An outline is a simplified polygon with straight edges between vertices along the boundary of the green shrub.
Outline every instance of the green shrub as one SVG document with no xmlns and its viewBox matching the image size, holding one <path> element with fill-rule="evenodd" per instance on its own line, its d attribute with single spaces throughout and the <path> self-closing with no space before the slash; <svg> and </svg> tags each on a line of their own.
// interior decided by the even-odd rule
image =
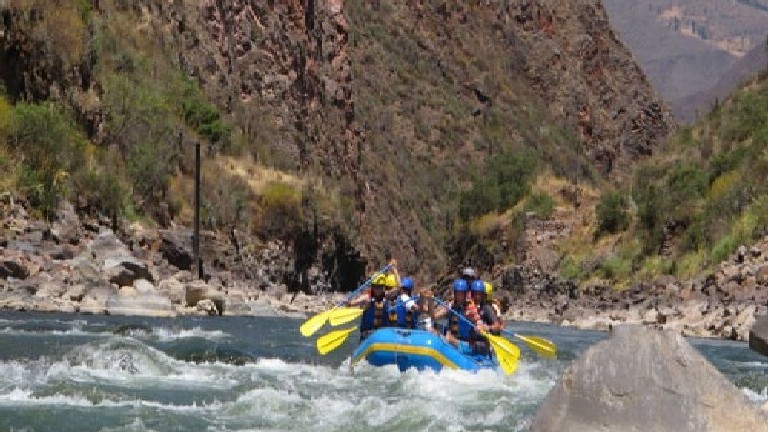
<svg viewBox="0 0 768 432">
<path fill-rule="evenodd" d="M 735 235 L 729 234 L 719 239 L 713 247 L 710 255 L 713 262 L 720 262 L 726 259 L 738 246 L 738 240 Z"/>
<path fill-rule="evenodd" d="M 534 212 L 539 219 L 546 219 L 550 218 L 554 210 L 555 204 L 552 198 L 546 193 L 541 192 L 539 193 L 534 193 L 530 195 L 526 203 L 524 211 L 527 212 Z"/>
<path fill-rule="evenodd" d="M 708 176 L 708 180 L 710 184 L 714 182 L 722 174 L 733 170 L 743 162 L 748 152 L 746 146 L 739 146 L 731 150 L 716 154 L 709 163 Z"/>
<path fill-rule="evenodd" d="M 669 274 L 672 268 L 672 261 L 667 257 L 656 255 L 652 255 L 644 258 L 641 263 L 637 272 L 634 276 L 637 280 L 644 281 L 651 280 L 663 274 Z"/>
<path fill-rule="evenodd" d="M 706 174 L 701 169 L 694 165 L 690 164 L 684 164 L 674 168 L 667 177 L 666 210 L 673 214 L 673 219 L 684 221 L 694 214 L 694 208 L 704 195 L 708 187 L 708 180 Z"/>
<path fill-rule="evenodd" d="M 214 142 L 220 141 L 230 134 L 230 129 L 221 119 L 217 107 L 208 101 L 194 85 L 191 81 L 187 81 L 185 86 L 184 99 L 182 103 L 183 117 L 187 124 L 193 128 L 202 136 Z"/>
<path fill-rule="evenodd" d="M 68 187 L 70 172 L 82 166 L 82 151 L 85 142 L 83 137 L 74 124 L 63 112 L 49 104 L 40 105 L 21 103 L 15 106 L 8 139 L 9 147 L 22 156 L 20 183 L 23 192 L 29 199 L 31 204 L 47 217 L 56 209 L 60 200 L 65 197 Z"/>
<path fill-rule="evenodd" d="M 226 227 L 248 225 L 253 212 L 252 205 L 256 203 L 250 187 L 246 182 L 244 178 L 226 173 L 222 173 L 220 164 L 203 164 L 202 189 L 205 197 L 211 208 L 209 229 L 220 229 Z"/>
<path fill-rule="evenodd" d="M 6 138 L 9 133 L 11 128 L 11 124 L 13 116 L 13 108 L 6 98 L 0 95 L 0 143 L 5 142 Z"/>
<path fill-rule="evenodd" d="M 133 76 L 115 74 L 106 79 L 104 103 L 109 115 L 107 122 L 110 133 L 118 144 L 125 162 L 127 175 L 132 180 L 134 195 L 141 201 L 141 209 L 146 212 L 152 212 L 160 209 L 166 197 L 168 186 L 168 176 L 175 168 L 174 163 L 179 155 L 177 130 L 180 130 L 178 117 L 174 116 L 169 102 L 159 90 Z"/>
<path fill-rule="evenodd" d="M 696 251 L 706 246 L 708 239 L 706 230 L 705 217 L 702 215 L 697 215 L 686 228 L 683 237 L 681 248 L 683 252 Z"/>
<path fill-rule="evenodd" d="M 663 167 L 658 167 L 646 165 L 640 167 L 636 172 L 634 176 L 632 191 L 632 197 L 637 206 L 638 216 L 640 226 L 650 232 L 658 228 L 663 220 L 663 208 L 664 202 L 663 179 L 665 171 Z"/>
<path fill-rule="evenodd" d="M 604 233 L 617 233 L 623 230 L 627 227 L 629 222 L 628 207 L 628 200 L 621 192 L 615 191 L 602 195 L 596 209 L 598 225 L 597 235 Z"/>
<path fill-rule="evenodd" d="M 166 143 L 148 141 L 135 146 L 130 153 L 126 162 L 127 172 L 133 183 L 135 195 L 142 200 L 144 209 L 148 211 L 156 209 L 164 200 L 167 192 L 169 176 L 174 166 L 170 163 L 170 151 Z"/>
<path fill-rule="evenodd" d="M 92 14 L 92 6 L 90 0 L 75 0 L 75 4 L 78 10 L 83 21 L 87 23 L 90 22 Z"/>
<path fill-rule="evenodd" d="M 614 280 L 626 280 L 632 272 L 632 263 L 630 259 L 620 256 L 616 256 L 608 259 L 601 263 L 598 270 L 604 278 Z"/>
<path fill-rule="evenodd" d="M 685 279 L 689 279 L 695 277 L 704 267 L 706 260 L 706 254 L 701 251 L 692 251 L 684 255 L 676 260 L 675 269 L 675 274 L 678 278 Z"/>
<path fill-rule="evenodd" d="M 459 206 L 459 215 L 462 220 L 466 221 L 475 216 L 487 213 L 499 207 L 500 197 L 499 189 L 497 184 L 489 179 L 484 178 L 476 181 L 470 190 L 462 193 L 460 197 Z"/>
<path fill-rule="evenodd" d="M 106 81 L 104 99 L 104 104 L 108 113 L 107 124 L 109 130 L 119 145 L 124 157 L 129 157 L 135 146 L 147 143 L 156 143 L 160 145 L 169 146 L 177 143 L 177 132 L 179 125 L 169 103 L 157 89 L 132 77 L 124 75 L 111 75 Z"/>
<path fill-rule="evenodd" d="M 528 151 L 521 151 L 517 152 L 507 151 L 487 161 L 484 172 L 476 177 L 471 189 L 462 193 L 459 200 L 459 216 L 465 221 L 494 210 L 502 212 L 513 206 L 529 193 L 533 176 L 536 170 L 536 160 L 535 155 Z"/>
<path fill-rule="evenodd" d="M 260 205 L 260 213 L 256 219 L 258 232 L 267 236 L 290 237 L 296 228 L 300 227 L 302 223 L 301 192 L 289 184 L 281 182 L 271 182 L 266 185 L 261 194 L 259 203 Z"/>
<path fill-rule="evenodd" d="M 723 139 L 730 142 L 740 142 L 746 140 L 768 123 L 768 97 L 757 92 L 746 92 L 736 96 L 733 106 L 729 108 L 730 113 L 729 120 L 724 126 L 720 134 Z"/>
<path fill-rule="evenodd" d="M 578 281 L 586 279 L 586 273 L 587 273 L 582 264 L 572 257 L 567 255 L 560 264 L 558 274 L 563 278 L 570 280 L 576 280 Z"/>
<path fill-rule="evenodd" d="M 125 214 L 125 209 L 127 205 L 128 193 L 114 167 L 106 168 L 107 167 L 84 170 L 74 180 L 78 195 L 82 201 L 83 200 L 93 209 L 98 212 L 108 216 L 116 222 L 119 218 Z"/>
</svg>

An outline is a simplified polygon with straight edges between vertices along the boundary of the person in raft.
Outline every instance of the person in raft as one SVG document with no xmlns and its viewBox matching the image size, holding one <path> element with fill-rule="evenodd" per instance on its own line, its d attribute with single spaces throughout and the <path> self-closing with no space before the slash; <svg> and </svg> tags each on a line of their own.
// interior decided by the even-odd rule
<svg viewBox="0 0 768 432">
<path fill-rule="evenodd" d="M 386 293 L 388 281 L 386 274 L 379 274 L 373 278 L 370 288 L 363 294 L 354 299 L 343 303 L 348 306 L 359 307 L 364 308 L 360 323 L 361 342 L 377 329 L 395 324 L 390 321 L 389 310 L 389 303 L 386 298 Z"/>
<path fill-rule="evenodd" d="M 420 296 L 413 296 L 414 282 L 412 278 L 406 277 L 401 280 L 401 290 L 395 301 L 393 310 L 394 315 L 390 314 L 390 321 L 395 321 L 398 327 L 409 329 L 415 329 L 419 323 L 419 317 L 423 307 Z"/>
<path fill-rule="evenodd" d="M 492 307 L 485 300 L 485 285 L 482 280 L 477 279 L 473 269 L 464 269 L 462 277 L 455 280 L 452 285 L 453 293 L 453 299 L 447 307 L 437 308 L 431 319 L 435 321 L 447 316 L 448 322 L 444 336 L 447 342 L 456 347 L 464 354 L 477 354 L 490 355 L 490 349 L 487 341 L 482 335 L 483 331 L 493 334 L 501 334 L 501 323 Z M 472 295 L 468 298 L 470 287 L 467 280 L 471 280 L 471 291 Z M 459 317 L 464 316 L 466 320 Z"/>
<path fill-rule="evenodd" d="M 354 298 L 344 302 L 344 306 L 360 307 L 364 308 L 360 323 L 361 342 L 377 329 L 384 327 L 394 326 L 396 321 L 390 319 L 390 305 L 387 299 L 387 294 L 397 289 L 399 282 L 399 275 L 396 268 L 397 264 L 395 260 L 388 257 L 390 267 L 386 272 L 376 275 L 371 282 L 370 288 Z"/>
</svg>

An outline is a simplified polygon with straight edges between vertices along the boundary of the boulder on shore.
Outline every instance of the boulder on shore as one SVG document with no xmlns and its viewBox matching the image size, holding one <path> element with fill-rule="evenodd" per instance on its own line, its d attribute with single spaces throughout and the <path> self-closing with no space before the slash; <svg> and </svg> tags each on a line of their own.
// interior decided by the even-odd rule
<svg viewBox="0 0 768 432">
<path fill-rule="evenodd" d="M 150 282 L 142 279 L 143 280 L 137 280 L 133 287 L 122 287 L 119 292 L 109 297 L 106 302 L 105 307 L 107 313 L 111 315 L 136 315 L 162 317 L 171 317 L 176 316 L 176 312 L 169 299 L 159 294 Z"/>
<path fill-rule="evenodd" d="M 681 336 L 673 332 L 652 330 L 637 326 L 619 326 L 614 328 L 610 338 L 595 345 L 582 354 L 564 373 L 539 408 L 531 425 L 531 431 L 697 431 L 768 431 L 768 420 L 753 403 Z"/>
<path fill-rule="evenodd" d="M 768 356 L 768 314 L 758 318 L 751 328 L 749 334 L 749 347 L 753 350 L 766 356 Z"/>
</svg>

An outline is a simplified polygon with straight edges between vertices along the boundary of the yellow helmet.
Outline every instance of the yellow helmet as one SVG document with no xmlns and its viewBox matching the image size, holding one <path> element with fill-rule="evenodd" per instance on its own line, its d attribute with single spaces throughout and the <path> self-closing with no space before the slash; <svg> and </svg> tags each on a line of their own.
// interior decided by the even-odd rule
<svg viewBox="0 0 768 432">
<path fill-rule="evenodd" d="M 493 291 L 493 287 L 492 284 L 486 281 L 485 283 L 484 281 L 486 297 L 489 300 L 491 300 L 492 295 Z"/>
<path fill-rule="evenodd" d="M 379 285 L 386 286 L 387 284 L 387 276 L 383 274 L 379 274 L 373 279 L 371 284 L 374 285 Z"/>
<path fill-rule="evenodd" d="M 388 287 L 392 288 L 397 287 L 397 280 L 394 274 L 391 274 L 386 276 L 386 281 L 385 285 Z"/>
</svg>

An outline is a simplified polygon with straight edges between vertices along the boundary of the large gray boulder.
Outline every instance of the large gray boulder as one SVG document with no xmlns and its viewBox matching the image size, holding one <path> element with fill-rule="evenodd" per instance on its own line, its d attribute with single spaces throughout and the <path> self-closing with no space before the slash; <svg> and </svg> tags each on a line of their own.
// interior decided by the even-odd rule
<svg viewBox="0 0 768 432">
<path fill-rule="evenodd" d="M 164 317 L 172 317 L 176 315 L 176 312 L 168 298 L 161 295 L 157 292 L 155 287 L 148 281 L 142 279 L 135 282 L 133 287 L 124 287 L 120 289 L 118 293 L 111 295 L 107 300 L 105 304 L 106 313 L 113 315 L 134 315 Z"/>
<path fill-rule="evenodd" d="M 175 229 L 177 230 L 165 230 L 160 233 L 161 240 L 160 251 L 163 257 L 172 265 L 182 270 L 191 270 L 193 262 L 192 249 L 192 234 L 191 230 Z"/>
<path fill-rule="evenodd" d="M 120 287 L 133 285 L 135 281 L 143 279 L 153 281 L 154 279 L 147 264 L 131 256 L 122 256 L 124 257 L 109 258 L 105 260 L 103 268 L 105 275 L 110 282 L 115 284 Z"/>
<path fill-rule="evenodd" d="M 663 431 L 710 431 L 714 432 L 741 431 L 761 432 L 768 431 L 768 420 L 756 406 L 682 337 L 669 331 L 659 331 L 637 326 L 617 326 L 610 338 L 590 348 L 568 368 L 540 406 L 531 425 L 531 431 L 609 431 L 613 432 L 632 431 L 642 432 Z"/>
<path fill-rule="evenodd" d="M 225 303 L 224 298 L 221 293 L 213 289 L 211 286 L 204 282 L 199 280 L 189 282 L 185 287 L 185 302 L 187 307 L 196 307 L 199 302 L 205 300 L 210 300 L 215 304 L 218 314 L 223 314 L 225 309 Z"/>
<path fill-rule="evenodd" d="M 753 325 L 749 333 L 749 347 L 753 350 L 762 354 L 768 357 L 768 315 L 765 315 L 757 319 L 757 320 Z"/>
</svg>

